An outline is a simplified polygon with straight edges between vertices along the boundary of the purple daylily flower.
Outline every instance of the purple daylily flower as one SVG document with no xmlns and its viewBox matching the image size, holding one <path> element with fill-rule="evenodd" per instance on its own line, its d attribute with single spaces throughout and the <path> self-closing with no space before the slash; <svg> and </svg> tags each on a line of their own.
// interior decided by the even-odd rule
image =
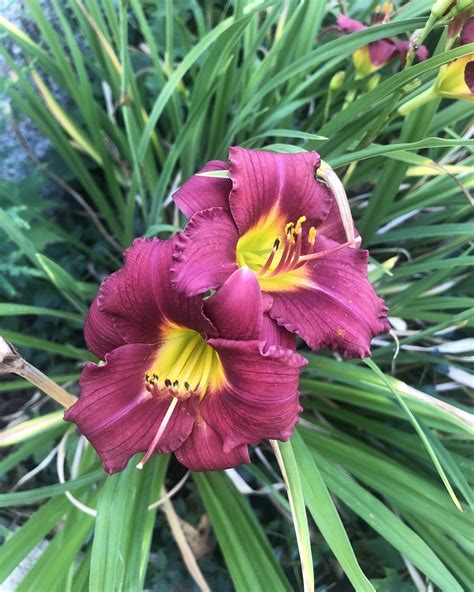
<svg viewBox="0 0 474 592">
<path fill-rule="evenodd" d="M 301 409 L 298 400 L 298 372 L 307 361 L 295 351 L 295 338 L 273 322 L 266 311 L 268 305 L 261 293 L 255 275 L 245 268 L 229 275 L 218 293 L 205 300 L 180 294 L 170 285 L 169 274 L 176 237 L 168 241 L 137 239 L 126 253 L 124 267 L 104 281 L 86 319 L 85 336 L 89 349 L 106 363 L 88 363 L 81 376 L 80 384 L 82 393 L 78 401 L 65 412 L 65 419 L 75 422 L 100 455 L 106 471 L 112 473 L 123 469 L 132 455 L 140 451 L 148 451 L 139 466 L 143 466 L 153 452 L 164 453 L 174 452 L 179 461 L 192 470 L 219 470 L 250 462 L 247 445 L 256 444 L 265 438 L 287 440 L 291 435 Z"/>
<path fill-rule="evenodd" d="M 218 288 L 238 269 L 247 267 L 254 272 L 261 289 L 269 303 L 269 315 L 281 326 L 303 338 L 312 349 L 327 347 L 338 350 L 346 357 L 363 357 L 370 354 L 370 341 L 376 335 L 389 329 L 384 302 L 375 293 L 367 277 L 368 252 L 347 241 L 337 203 L 328 188 L 314 177 L 321 160 L 317 153 L 279 154 L 233 147 L 229 153 L 229 164 L 216 160 L 207 164 L 201 172 L 228 170 L 228 179 L 194 175 L 172 196 L 178 206 L 190 220 L 177 241 L 171 275 L 174 286 L 180 291 L 190 296 Z"/>
<path fill-rule="evenodd" d="M 353 54 L 353 59 L 358 77 L 362 78 L 373 73 L 382 67 L 395 57 L 399 57 L 402 64 L 405 62 L 409 47 L 409 41 L 387 38 L 383 38 L 356 50 Z M 366 25 L 354 19 L 352 19 L 340 13 L 337 17 L 336 28 L 346 34 L 351 34 L 366 29 Z M 416 54 L 419 61 L 424 61 L 428 56 L 428 52 L 425 46 L 423 45 L 417 49 Z"/>
</svg>

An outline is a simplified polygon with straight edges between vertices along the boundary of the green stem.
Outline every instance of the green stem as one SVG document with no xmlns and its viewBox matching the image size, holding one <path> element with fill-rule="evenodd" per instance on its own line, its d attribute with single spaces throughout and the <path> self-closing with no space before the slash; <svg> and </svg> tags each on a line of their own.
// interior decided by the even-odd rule
<svg viewBox="0 0 474 592">
<path fill-rule="evenodd" d="M 405 116 L 409 113 L 436 98 L 437 94 L 433 86 L 432 86 L 410 100 L 405 103 L 398 109 L 398 113 L 403 116 Z"/>
</svg>

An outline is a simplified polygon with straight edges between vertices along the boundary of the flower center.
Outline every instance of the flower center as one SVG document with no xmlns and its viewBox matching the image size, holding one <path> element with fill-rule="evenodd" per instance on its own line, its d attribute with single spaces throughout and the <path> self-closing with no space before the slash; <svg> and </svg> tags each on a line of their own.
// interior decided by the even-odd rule
<svg viewBox="0 0 474 592">
<path fill-rule="evenodd" d="M 326 256 L 346 247 L 356 245 L 353 240 L 319 252 L 315 251 L 317 229 L 311 225 L 303 238 L 303 226 L 307 219 L 303 214 L 296 221 L 284 223 L 282 218 L 272 213 L 258 223 L 239 239 L 236 250 L 237 262 L 240 267 L 248 266 L 256 275 L 262 290 L 266 292 L 286 292 L 296 290 L 311 283 L 306 266 L 307 262 Z M 281 228 L 276 237 L 274 231 Z"/>
<path fill-rule="evenodd" d="M 247 266 L 257 275 L 261 288 L 265 291 L 293 290 L 306 281 L 306 274 L 304 269 L 305 259 L 303 252 L 303 225 L 306 221 L 306 216 L 301 216 L 294 222 L 285 222 L 283 218 L 274 214 L 270 214 L 242 236 L 237 243 L 237 262 L 240 267 Z M 316 238 L 316 228 L 310 227 L 305 240 L 309 249 L 313 246 Z"/>
<path fill-rule="evenodd" d="M 152 394 L 156 395 L 165 394 L 184 400 L 193 395 L 204 396 L 209 387 L 213 389 L 219 387 L 225 382 L 224 371 L 217 352 L 206 342 L 198 332 L 169 323 L 163 333 L 164 339 L 153 365 L 145 374 L 146 389 Z"/>
</svg>

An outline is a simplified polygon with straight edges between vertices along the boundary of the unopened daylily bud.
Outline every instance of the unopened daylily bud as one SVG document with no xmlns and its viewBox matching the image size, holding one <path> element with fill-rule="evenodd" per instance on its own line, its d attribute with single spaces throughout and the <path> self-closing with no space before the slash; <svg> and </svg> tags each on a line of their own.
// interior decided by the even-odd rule
<svg viewBox="0 0 474 592">
<path fill-rule="evenodd" d="M 474 9 L 474 0 L 458 0 L 455 4 L 454 9 L 458 14 L 466 10 L 473 9 Z"/>
<path fill-rule="evenodd" d="M 329 91 L 334 92 L 340 89 L 343 85 L 346 77 L 346 73 L 344 71 L 340 71 L 335 74 L 334 74 L 329 83 Z"/>
<path fill-rule="evenodd" d="M 371 91 L 375 89 L 378 85 L 380 81 L 380 75 L 378 74 L 374 74 L 376 75 L 371 76 L 367 83 L 367 91 Z"/>
<path fill-rule="evenodd" d="M 432 7 L 431 11 L 431 15 L 436 18 L 440 18 L 446 14 L 453 6 L 453 0 L 437 0 Z"/>
</svg>

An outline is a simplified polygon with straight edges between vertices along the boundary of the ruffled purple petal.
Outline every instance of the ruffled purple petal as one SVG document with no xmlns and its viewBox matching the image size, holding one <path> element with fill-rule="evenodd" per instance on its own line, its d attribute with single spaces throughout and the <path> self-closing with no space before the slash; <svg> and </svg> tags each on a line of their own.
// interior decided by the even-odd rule
<svg viewBox="0 0 474 592">
<path fill-rule="evenodd" d="M 397 47 L 395 43 L 389 39 L 385 38 L 369 43 L 369 54 L 371 63 L 375 66 L 381 66 L 389 62 L 394 56 L 397 52 Z"/>
<path fill-rule="evenodd" d="M 103 282 L 98 295 L 98 309 L 112 318 L 115 329 L 127 343 L 160 343 L 163 328 L 167 326 L 166 320 L 209 335 L 216 335 L 215 330 L 202 311 L 202 301 L 199 297 L 189 298 L 176 292 L 170 284 L 170 272 L 173 248 L 176 238 L 165 241 L 158 239 L 140 239 L 134 241 L 133 245 L 125 252 L 125 264 L 121 269 L 110 276 Z"/>
<path fill-rule="evenodd" d="M 173 199 L 181 211 L 189 218 L 197 212 L 206 209 L 216 207 L 229 207 L 228 197 L 232 186 L 230 179 L 223 178 L 203 177 L 194 175 L 189 179 L 173 194 Z M 214 171 L 225 170 L 229 168 L 226 162 L 216 160 L 208 163 L 198 172 L 200 173 Z"/>
<path fill-rule="evenodd" d="M 338 205 L 334 197 L 331 204 L 331 208 L 328 215 L 322 224 L 317 229 L 317 233 L 325 237 L 341 244 L 347 242 L 347 238 L 342 221 Z M 359 234 L 354 224 L 354 233 L 356 237 L 360 235 Z"/>
<path fill-rule="evenodd" d="M 77 424 L 82 434 L 87 438 L 98 453 L 108 473 L 113 473 L 124 469 L 132 455 L 140 451 L 146 451 L 150 446 L 171 402 L 171 396 L 164 394 L 162 398 L 152 397 L 145 388 L 144 374 L 151 366 L 156 355 L 156 347 L 144 344 L 132 344 L 122 346 L 107 354 L 105 365 L 88 364 L 82 372 L 80 383 L 81 395 L 78 401 L 65 412 L 65 419 Z M 196 398 L 191 398 L 178 404 L 160 440 L 155 448 L 156 452 L 165 453 L 176 449 L 184 442 L 191 432 L 196 414 L 198 402 Z"/>
<path fill-rule="evenodd" d="M 153 278 L 153 287 L 156 298 L 165 317 L 178 325 L 186 327 L 208 336 L 216 336 L 217 332 L 210 320 L 206 317 L 203 311 L 203 302 L 201 296 L 193 296 L 178 292 L 172 284 L 172 266 L 174 266 L 173 255 L 180 240 L 179 234 L 170 239 L 162 242 L 157 262 L 157 266 Z"/>
<path fill-rule="evenodd" d="M 307 362 L 303 357 L 291 350 L 257 341 L 248 341 L 242 342 L 218 339 L 208 341 L 218 353 L 224 369 L 227 384 L 218 391 L 208 393 L 201 402 L 200 411 L 205 421 L 223 437 L 225 453 L 242 444 L 256 444 L 265 438 L 284 440 L 289 440 L 301 410 L 298 400 L 298 382 L 300 370 Z"/>
<path fill-rule="evenodd" d="M 237 270 L 229 277 L 215 295 L 205 301 L 205 308 L 206 314 L 216 328 L 220 337 L 225 339 L 244 340 L 258 339 L 262 331 L 263 317 L 263 302 L 262 295 L 257 278 L 249 268 L 244 267 Z"/>
<path fill-rule="evenodd" d="M 100 288 L 98 296 L 98 307 L 101 312 L 109 315 L 113 320 L 114 325 L 117 331 L 127 343 L 150 343 L 157 342 L 160 338 L 160 329 L 165 319 L 153 289 L 153 278 L 156 273 L 166 277 L 168 269 L 160 269 L 158 261 L 160 252 L 165 242 L 158 239 L 147 239 L 141 238 L 135 240 L 130 248 L 126 250 L 124 254 L 125 262 L 122 268 L 105 279 Z"/>
<path fill-rule="evenodd" d="M 291 222 L 295 223 L 299 217 L 305 215 L 309 225 L 318 225 L 326 218 L 330 207 L 331 197 L 326 187 L 315 178 L 316 170 L 320 164 L 320 157 L 316 152 L 281 154 L 264 151 L 254 151 L 232 146 L 229 151 L 229 172 L 232 182 L 232 190 L 229 198 L 232 215 L 241 235 L 254 226 L 262 219 L 271 213 L 281 215 L 284 224 Z"/>
<path fill-rule="evenodd" d="M 274 345 L 278 345 L 284 348 L 289 349 L 294 351 L 296 348 L 296 339 L 295 335 L 276 323 L 270 316 L 268 312 L 264 312 L 262 319 L 262 329 L 258 338 L 261 341 Z"/>
<path fill-rule="evenodd" d="M 223 440 L 219 433 L 212 428 L 203 418 L 197 417 L 193 430 L 182 446 L 175 450 L 176 458 L 184 465 L 188 468 L 194 471 L 208 471 L 223 470 L 250 463 L 248 448 L 246 445 L 237 446 L 230 451 L 224 452 L 223 448 L 224 444 Z"/>
<path fill-rule="evenodd" d="M 424 61 L 429 58 L 429 52 L 426 46 L 425 45 L 421 45 L 416 51 L 416 56 L 419 62 Z"/>
<path fill-rule="evenodd" d="M 238 239 L 238 232 L 231 215 L 229 209 L 219 207 L 201 211 L 192 216 L 183 232 L 178 235 L 175 246 L 173 266 L 171 272 L 171 280 L 175 289 L 189 296 L 204 293 L 209 290 L 219 287 L 238 267 L 236 261 L 236 246 Z"/>
<path fill-rule="evenodd" d="M 94 355 L 103 360 L 106 354 L 116 348 L 126 343 L 121 337 L 114 327 L 112 318 L 108 315 L 100 311 L 97 304 L 97 297 L 92 303 L 84 323 L 84 335 L 87 347 Z"/>
<path fill-rule="evenodd" d="M 370 355 L 370 342 L 373 337 L 390 329 L 386 318 L 387 308 L 382 300 L 375 293 L 367 277 L 367 251 L 353 248 L 344 248 L 338 251 L 307 263 L 310 281 L 307 286 L 291 292 L 273 293 L 273 304 L 270 314 L 276 321 L 290 331 L 298 334 L 313 350 L 325 347 L 340 351 L 344 357 L 364 357 Z M 316 243 L 316 251 L 321 251 L 335 246 L 334 242 L 319 236 Z"/>
<path fill-rule="evenodd" d="M 405 63 L 407 54 L 409 50 L 410 44 L 409 40 L 395 40 L 396 47 L 396 51 L 398 52 L 402 66 Z M 428 49 L 423 44 L 416 51 L 416 57 L 419 62 L 423 61 L 427 59 L 429 55 Z"/>
<path fill-rule="evenodd" d="M 336 18 L 336 27 L 341 31 L 346 34 L 354 33 L 362 30 L 368 28 L 360 22 L 354 19 L 352 19 L 342 14 L 338 14 Z"/>
</svg>

